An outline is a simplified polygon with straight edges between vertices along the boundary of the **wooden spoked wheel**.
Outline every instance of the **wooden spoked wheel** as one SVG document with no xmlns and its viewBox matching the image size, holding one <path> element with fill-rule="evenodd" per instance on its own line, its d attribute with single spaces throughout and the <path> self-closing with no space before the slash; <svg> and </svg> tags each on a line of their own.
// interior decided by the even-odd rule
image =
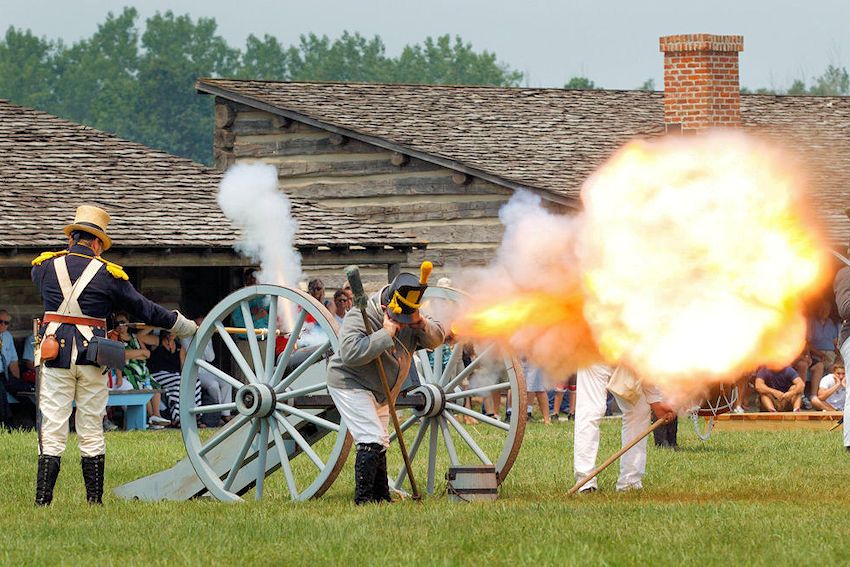
<svg viewBox="0 0 850 567">
<path fill-rule="evenodd" d="M 690 413 L 694 424 L 696 434 L 702 441 L 706 441 L 710 437 L 716 417 L 721 414 L 732 411 L 738 399 L 738 389 L 736 384 L 718 384 L 711 387 L 698 407 L 693 408 Z"/>
<path fill-rule="evenodd" d="M 464 344 L 443 344 L 431 353 L 423 349 L 414 354 L 421 385 L 408 393 L 425 395 L 426 404 L 400 413 L 401 430 L 409 433 L 405 438 L 418 484 L 429 494 L 434 494 L 438 484 L 438 470 L 442 479 L 449 466 L 486 464 L 495 466 L 499 484 L 503 481 L 512 467 L 521 446 L 526 424 L 526 395 L 525 380 L 516 358 L 498 355 L 495 345 L 478 347 L 465 367 L 462 360 Z M 435 312 L 437 320 L 446 303 L 459 303 L 465 300 L 463 292 L 446 287 L 428 287 L 424 296 L 423 313 Z M 489 416 L 481 412 L 483 397 L 508 394 L 510 412 L 505 419 Z M 390 486 L 401 491 L 407 474 L 402 465 L 397 475 L 390 478 Z M 390 441 L 395 443 L 396 435 L 391 431 Z"/>
<path fill-rule="evenodd" d="M 237 290 L 218 303 L 203 321 L 188 350 L 181 379 L 180 402 L 181 429 L 188 456 L 197 474 L 210 494 L 221 501 L 240 501 L 243 494 L 254 488 L 256 500 L 263 497 L 266 476 L 280 469 L 285 482 L 281 483 L 292 500 L 304 500 L 321 495 L 331 485 L 342 468 L 350 448 L 350 437 L 327 393 L 326 374 L 327 359 L 339 348 L 337 324 L 332 315 L 312 297 L 298 289 L 269 285 L 258 285 Z M 196 405 L 195 389 L 199 371 L 205 371 L 234 388 L 234 403 Z M 203 360 L 204 350 L 215 335 L 219 336 L 245 381 Z M 311 337 L 318 337 L 318 346 L 299 348 L 290 340 L 279 354 L 275 353 L 275 337 L 280 325 L 284 334 L 299 338 L 306 326 L 311 328 Z M 202 414 L 230 410 L 235 417 L 218 431 L 199 431 L 196 420 Z M 249 309 L 258 302 L 269 311 L 269 326 L 264 329 L 254 329 Z M 246 333 L 234 335 L 225 328 L 225 322 L 236 310 L 240 310 L 246 326 Z M 237 341 L 247 345 L 248 356 L 243 356 Z"/>
</svg>

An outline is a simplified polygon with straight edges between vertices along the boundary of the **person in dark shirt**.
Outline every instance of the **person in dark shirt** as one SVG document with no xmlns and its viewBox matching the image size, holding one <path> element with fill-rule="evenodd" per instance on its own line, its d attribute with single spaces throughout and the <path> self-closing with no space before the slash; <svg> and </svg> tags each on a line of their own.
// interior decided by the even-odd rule
<svg viewBox="0 0 850 567">
<path fill-rule="evenodd" d="M 36 505 L 50 505 L 68 435 L 68 422 L 74 402 L 77 408 L 75 421 L 88 503 L 102 504 L 105 451 L 102 419 L 108 399 L 107 379 L 101 365 L 88 359 L 89 343 L 106 335 L 106 316 L 117 310 L 124 310 L 143 322 L 170 330 L 179 336 L 192 336 L 198 327 L 178 312 L 167 310 L 144 297 L 133 287 L 122 267 L 102 259 L 100 254 L 110 248 L 111 240 L 106 231 L 109 220 L 109 213 L 97 207 L 84 205 L 77 208 L 74 222 L 63 229 L 69 241 L 67 250 L 43 253 L 33 260 L 32 279 L 41 293 L 45 310 L 36 363 L 41 365 L 38 400 L 42 418 L 39 434 L 39 457 L 37 475 Z"/>
<path fill-rule="evenodd" d="M 759 395 L 762 409 L 769 412 L 786 411 L 799 411 L 802 403 L 802 396 L 805 384 L 793 368 L 788 366 L 777 369 L 762 367 L 756 372 L 755 389 Z"/>
</svg>

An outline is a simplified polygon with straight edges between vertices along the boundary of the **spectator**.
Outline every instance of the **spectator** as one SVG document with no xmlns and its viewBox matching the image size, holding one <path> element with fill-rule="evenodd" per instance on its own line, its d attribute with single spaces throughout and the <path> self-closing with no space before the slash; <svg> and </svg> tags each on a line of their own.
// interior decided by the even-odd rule
<svg viewBox="0 0 850 567">
<path fill-rule="evenodd" d="M 11 317 L 8 311 L 0 309 L 0 424 L 9 429 L 12 425 L 12 413 L 7 401 L 7 392 L 13 395 L 30 393 L 34 392 L 34 382 L 27 382 L 21 379 L 21 371 L 13 337 L 10 331 Z M 36 413 L 34 399 L 26 396 L 18 396 L 17 398 L 29 418 L 34 422 Z"/>
<path fill-rule="evenodd" d="M 207 370 L 198 366 L 197 375 L 202 389 L 206 391 L 213 404 L 220 404 L 231 403 L 233 400 L 233 388 L 230 383 L 220 380 Z M 215 354 L 212 341 L 209 341 L 206 346 L 202 355 L 203 360 L 212 364 L 215 358 Z M 231 420 L 231 410 L 225 410 L 220 413 L 220 421 L 219 425 L 223 425 Z M 190 346 L 194 338 L 185 338 L 180 340 L 184 352 L 188 352 Z M 198 316 L 194 321 L 200 326 L 203 318 Z"/>
<path fill-rule="evenodd" d="M 267 329 L 269 322 L 269 299 L 265 296 L 252 298 L 248 303 L 252 321 L 255 329 Z M 234 333 L 233 337 L 240 353 L 248 365 L 252 366 L 252 356 L 250 350 L 250 344 L 245 333 Z M 257 271 L 252 268 L 246 270 L 243 274 L 243 282 L 246 287 L 257 285 Z M 246 328 L 245 321 L 241 309 L 237 308 L 231 313 L 231 319 L 234 327 Z M 247 384 L 248 380 L 237 364 L 233 375 Z"/>
<path fill-rule="evenodd" d="M 350 305 L 353 305 L 353 293 L 351 289 L 350 283 L 346 280 L 343 284 L 342 289 L 345 292 L 349 299 Z"/>
<path fill-rule="evenodd" d="M 833 373 L 827 375 L 822 378 L 816 396 L 811 401 L 814 408 L 823 411 L 843 411 L 845 406 L 846 388 L 845 367 L 841 362 L 834 364 Z"/>
<path fill-rule="evenodd" d="M 806 347 L 796 366 L 798 373 L 805 383 L 807 376 L 809 380 L 808 399 L 814 398 L 817 394 L 820 382 L 825 373 L 831 372 L 837 356 L 839 330 L 837 324 L 830 318 L 831 304 L 823 300 L 817 307 L 816 316 L 808 322 L 807 342 Z"/>
<path fill-rule="evenodd" d="M 550 419 L 560 421 L 566 421 L 574 419 L 575 415 L 576 379 L 576 375 L 572 374 L 566 381 L 556 385 L 555 389 L 549 395 L 551 404 L 550 409 Z M 567 392 L 567 402 L 564 401 L 565 395 Z M 566 415 L 561 415 L 562 410 Z"/>
<path fill-rule="evenodd" d="M 114 314 L 117 339 L 125 344 L 125 366 L 123 370 L 116 373 L 110 386 L 117 389 L 159 389 L 160 385 L 153 380 L 147 362 L 150 357 L 150 352 L 142 341 L 155 339 L 150 329 L 131 331 L 129 325 L 129 315 L 125 312 L 121 311 Z M 162 417 L 160 412 L 161 400 L 161 393 L 156 390 L 147 405 L 148 422 L 150 427 L 155 429 L 172 424 L 169 420 Z"/>
<path fill-rule="evenodd" d="M 318 278 L 314 278 L 308 282 L 308 293 L 327 308 L 331 309 L 331 307 L 325 297 L 325 287 L 322 280 Z"/>
<path fill-rule="evenodd" d="M 533 405 L 533 399 L 536 399 L 539 408 L 541 412 L 544 424 L 550 425 L 549 405 L 546 393 L 544 374 L 542 370 L 529 364 L 527 360 L 523 359 L 523 368 L 526 378 L 526 387 L 527 393 L 531 395 L 528 401 L 529 402 L 527 410 L 529 417 L 531 417 Z"/>
<path fill-rule="evenodd" d="M 346 293 L 343 289 L 339 289 L 334 294 L 332 312 L 337 323 L 341 325 L 345 315 L 350 309 L 352 305 L 351 301 Z"/>
<path fill-rule="evenodd" d="M 452 285 L 452 280 L 448 277 L 442 277 L 438 279 L 437 284 L 438 287 L 451 287 Z"/>
<path fill-rule="evenodd" d="M 167 404 L 171 414 L 171 423 L 175 426 L 179 426 L 180 420 L 180 401 L 181 375 L 185 357 L 185 352 L 173 334 L 167 331 L 160 331 L 159 345 L 152 349 L 148 363 L 153 378 L 164 390 Z M 201 405 L 201 391 L 200 382 L 196 380 L 194 395 L 196 407 Z M 198 427 L 205 427 L 199 418 Z"/>
<path fill-rule="evenodd" d="M 34 384 L 36 376 L 34 348 L 34 335 L 30 334 L 25 339 L 23 345 L 19 368 L 21 372 L 22 379 L 26 382 Z"/>
<path fill-rule="evenodd" d="M 762 409 L 770 412 L 785 411 L 800 411 L 805 384 L 794 369 L 789 366 L 776 370 L 766 367 L 762 367 L 757 371 L 755 381 L 755 389 L 759 396 Z"/>
</svg>

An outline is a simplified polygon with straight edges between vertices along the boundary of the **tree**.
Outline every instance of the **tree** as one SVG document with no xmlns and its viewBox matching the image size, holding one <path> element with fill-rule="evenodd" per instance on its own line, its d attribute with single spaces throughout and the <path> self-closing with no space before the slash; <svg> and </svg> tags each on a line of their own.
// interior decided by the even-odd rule
<svg viewBox="0 0 850 567">
<path fill-rule="evenodd" d="M 813 95 L 828 96 L 838 96 L 850 94 L 850 78 L 845 67 L 840 68 L 830 64 L 821 76 L 815 79 L 815 83 L 809 88 L 809 93 Z"/>
<path fill-rule="evenodd" d="M 395 69 L 390 78 L 391 82 L 429 84 L 469 84 L 507 86 L 516 86 L 520 84 L 523 74 L 497 62 L 496 54 L 486 51 L 477 54 L 470 43 L 464 43 L 460 37 L 456 35 L 453 44 L 448 34 L 434 39 L 428 36 L 422 45 L 407 46 L 394 64 Z"/>
<path fill-rule="evenodd" d="M 56 76 L 54 66 L 56 54 L 62 49 L 62 44 L 35 37 L 30 31 L 20 31 L 10 26 L 0 44 L 0 98 L 8 99 L 19 104 L 39 108 L 47 108 L 54 100 L 54 92 Z"/>
<path fill-rule="evenodd" d="M 240 78 L 249 78 L 263 80 L 285 80 L 290 77 L 291 57 L 290 51 L 284 48 L 282 44 L 274 37 L 267 34 L 261 40 L 252 34 L 247 37 L 245 52 L 242 56 L 240 67 L 235 75 Z"/>
<path fill-rule="evenodd" d="M 573 76 L 564 86 L 565 89 L 572 89 L 585 90 L 594 89 L 598 88 L 593 81 L 585 77 L 581 76 Z"/>
<path fill-rule="evenodd" d="M 637 90 L 646 91 L 655 91 L 655 82 L 653 78 L 649 78 L 640 85 Z"/>
<path fill-rule="evenodd" d="M 216 33 L 216 22 L 210 18 L 199 18 L 195 23 L 187 16 L 176 16 L 169 10 L 164 14 L 158 13 L 147 20 L 142 40 L 144 51 L 140 57 L 137 77 L 138 95 L 133 113 L 136 121 L 134 139 L 169 152 L 203 162 L 210 162 L 213 129 L 212 122 L 214 101 L 212 97 L 198 97 L 193 86 L 200 76 L 232 76 L 235 72 L 240 52 L 229 47 L 224 39 Z"/>
</svg>

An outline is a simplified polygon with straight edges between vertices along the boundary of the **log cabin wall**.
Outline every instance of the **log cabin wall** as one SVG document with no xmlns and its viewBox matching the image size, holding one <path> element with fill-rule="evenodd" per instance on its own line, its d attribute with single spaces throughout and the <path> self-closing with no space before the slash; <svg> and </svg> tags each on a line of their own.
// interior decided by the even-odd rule
<svg viewBox="0 0 850 567">
<path fill-rule="evenodd" d="M 279 187 L 288 195 L 312 200 L 323 206 L 342 210 L 413 233 L 429 242 L 427 251 L 414 251 L 406 268 L 415 268 L 424 258 L 435 262 L 434 280 L 442 276 L 456 276 L 462 268 L 483 265 L 493 257 L 503 232 L 497 211 L 513 194 L 513 190 L 429 163 L 262 111 L 218 98 L 216 108 L 215 158 L 217 167 L 223 169 L 236 162 L 262 162 L 274 165 L 279 171 Z M 322 277 L 327 287 L 334 288 L 343 281 L 341 266 L 316 269 L 305 266 L 307 277 Z M 386 280 L 386 268 L 374 267 L 364 271 L 364 280 L 370 288 Z"/>
</svg>

